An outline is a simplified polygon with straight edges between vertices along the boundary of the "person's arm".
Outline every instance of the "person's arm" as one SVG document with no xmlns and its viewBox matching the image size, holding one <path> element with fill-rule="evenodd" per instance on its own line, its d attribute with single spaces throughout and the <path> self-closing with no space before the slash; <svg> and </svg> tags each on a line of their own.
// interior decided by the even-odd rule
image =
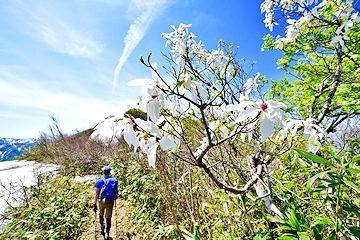
<svg viewBox="0 0 360 240">
<path fill-rule="evenodd" d="M 118 182 L 116 178 L 115 177 L 116 184 L 115 188 L 116 200 L 119 196 L 118 189 Z"/>
<path fill-rule="evenodd" d="M 96 190 L 94 200 L 93 210 L 95 214 L 97 211 L 97 202 L 99 194 L 99 188 L 96 188 Z"/>
<path fill-rule="evenodd" d="M 94 200 L 94 204 L 96 204 L 98 200 L 100 189 L 98 188 L 96 188 Z"/>
</svg>

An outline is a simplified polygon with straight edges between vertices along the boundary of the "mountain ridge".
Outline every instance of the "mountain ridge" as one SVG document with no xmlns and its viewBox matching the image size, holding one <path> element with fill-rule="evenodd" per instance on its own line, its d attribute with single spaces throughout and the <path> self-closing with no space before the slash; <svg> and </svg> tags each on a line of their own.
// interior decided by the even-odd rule
<svg viewBox="0 0 360 240">
<path fill-rule="evenodd" d="M 18 139 L 6 137 L 7 138 L 0 137 L 0 159 L 3 161 L 7 161 L 12 160 L 17 157 L 21 155 L 23 153 L 27 151 L 32 147 L 36 145 L 36 139 L 32 138 Z"/>
</svg>

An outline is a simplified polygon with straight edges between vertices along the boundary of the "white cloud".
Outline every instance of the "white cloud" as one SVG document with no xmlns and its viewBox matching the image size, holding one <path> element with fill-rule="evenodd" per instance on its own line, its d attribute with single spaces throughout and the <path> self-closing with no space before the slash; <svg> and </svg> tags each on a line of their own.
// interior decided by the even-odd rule
<svg viewBox="0 0 360 240">
<path fill-rule="evenodd" d="M 29 118 L 29 116 L 21 114 L 10 112 L 0 112 L 0 117 L 4 118 L 15 119 L 24 119 Z"/>
<path fill-rule="evenodd" d="M 24 2 L 19 0 L 15 2 L 15 8 L 14 10 L 17 14 L 18 18 L 22 21 L 24 25 L 30 27 L 30 32 L 27 28 L 28 34 L 39 39 L 43 42 L 52 47 L 56 51 L 76 57 L 80 57 L 91 58 L 99 54 L 103 51 L 103 45 L 97 41 L 93 40 L 88 31 L 80 30 L 80 27 L 73 26 L 68 20 L 64 19 L 68 16 L 61 16 L 60 11 L 56 12 L 56 7 L 54 8 L 45 7 L 47 3 L 46 2 L 42 3 L 30 1 Z"/>
<path fill-rule="evenodd" d="M 115 71 L 113 83 L 113 89 L 115 89 L 117 85 L 118 81 L 118 77 L 121 70 L 126 61 L 134 49 L 145 35 L 147 34 L 148 30 L 152 23 L 156 18 L 167 6 L 169 1 L 165 0 L 155 0 L 149 1 L 137 0 L 133 0 L 133 5 L 131 5 L 136 7 L 136 11 L 140 12 L 140 15 L 136 19 L 130 26 L 126 36 L 124 40 L 125 46 L 122 53 Z"/>
<path fill-rule="evenodd" d="M 73 95 L 68 92 L 60 92 L 56 89 L 52 89 L 36 81 L 29 79 L 24 79 L 8 72 L 0 70 L 0 105 L 3 105 L 15 107 L 31 108 L 45 111 L 62 119 L 71 120 L 87 119 L 88 120 L 99 121 L 110 115 L 122 112 L 126 109 L 127 104 L 132 104 L 131 100 L 125 100 L 120 103 L 109 101 L 105 101 L 95 97 Z"/>
</svg>

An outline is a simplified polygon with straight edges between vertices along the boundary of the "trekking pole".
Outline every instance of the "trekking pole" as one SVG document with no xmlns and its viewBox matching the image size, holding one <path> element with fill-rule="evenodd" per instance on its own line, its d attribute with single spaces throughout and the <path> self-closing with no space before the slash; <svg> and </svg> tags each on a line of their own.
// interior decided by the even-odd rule
<svg viewBox="0 0 360 240">
<path fill-rule="evenodd" d="M 94 239 L 96 240 L 97 239 L 96 236 L 96 229 L 97 223 L 96 214 L 97 216 L 96 211 L 94 211 L 95 216 L 94 229 L 95 227 L 94 232 Z"/>
<path fill-rule="evenodd" d="M 117 224 L 117 209 L 116 200 L 118 199 L 115 199 L 115 221 L 116 235 L 116 239 L 118 239 L 117 236 L 118 238 Z"/>
</svg>

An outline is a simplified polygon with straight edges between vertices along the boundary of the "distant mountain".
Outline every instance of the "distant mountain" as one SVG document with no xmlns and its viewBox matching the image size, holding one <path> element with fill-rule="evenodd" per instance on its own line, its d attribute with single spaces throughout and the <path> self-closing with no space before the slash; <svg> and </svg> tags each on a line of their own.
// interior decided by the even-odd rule
<svg viewBox="0 0 360 240">
<path fill-rule="evenodd" d="M 0 137 L 0 159 L 5 161 L 9 160 L 13 160 L 15 158 L 19 156 L 27 150 L 28 150 L 33 146 L 36 144 L 36 139 L 31 138 L 23 139 L 3 138 Z"/>
</svg>

